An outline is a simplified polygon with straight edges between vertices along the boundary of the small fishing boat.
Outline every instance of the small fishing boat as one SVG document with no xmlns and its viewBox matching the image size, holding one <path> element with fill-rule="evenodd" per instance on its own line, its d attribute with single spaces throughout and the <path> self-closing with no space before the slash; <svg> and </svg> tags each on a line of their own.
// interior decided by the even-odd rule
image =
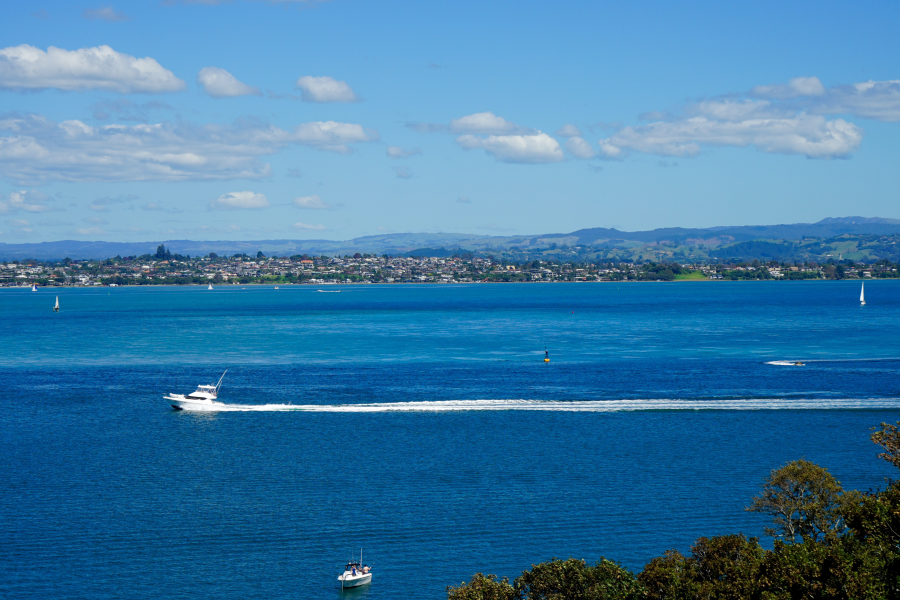
<svg viewBox="0 0 900 600">
<path fill-rule="evenodd" d="M 58 297 L 57 295 L 55 304 L 53 308 L 53 312 L 59 312 L 59 302 Z"/>
<path fill-rule="evenodd" d="M 361 549 L 359 562 L 351 558 L 348 562 L 344 572 L 338 576 L 342 588 L 348 588 L 362 586 L 370 583 L 372 579 L 372 574 L 370 568 L 366 565 L 362 565 L 362 551 Z"/>
<path fill-rule="evenodd" d="M 173 409 L 178 410 L 215 410 L 215 406 L 222 406 L 223 404 L 216 401 L 218 393 L 227 370 L 226 370 L 216 385 L 199 385 L 197 390 L 187 395 L 175 394 L 170 394 L 163 398 L 170 403 Z"/>
<path fill-rule="evenodd" d="M 864 282 L 862 282 L 861 292 L 860 297 L 860 305 L 865 307 L 866 303 L 864 297 Z"/>
</svg>

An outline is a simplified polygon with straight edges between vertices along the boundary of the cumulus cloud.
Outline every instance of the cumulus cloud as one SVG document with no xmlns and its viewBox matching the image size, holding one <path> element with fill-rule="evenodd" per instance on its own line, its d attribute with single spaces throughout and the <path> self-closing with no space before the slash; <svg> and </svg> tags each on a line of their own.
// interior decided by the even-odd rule
<svg viewBox="0 0 900 600">
<path fill-rule="evenodd" d="M 272 169 L 258 158 L 273 154 L 292 144 L 345 153 L 351 151 L 348 145 L 379 140 L 377 131 L 366 129 L 362 125 L 330 121 L 305 123 L 289 131 L 253 121 L 239 121 L 234 125 L 170 123 L 92 127 L 76 120 L 55 123 L 41 115 L 0 115 L 0 175 L 18 181 L 166 181 L 213 180 L 269 177 Z"/>
<path fill-rule="evenodd" d="M 460 136 L 456 141 L 463 149 L 483 149 L 499 161 L 510 163 L 525 163 L 529 164 L 558 162 L 564 159 L 563 153 L 557 141 L 545 133 L 539 132 L 532 135 L 492 135 L 482 138 L 471 135 Z"/>
<path fill-rule="evenodd" d="M 296 88 L 301 90 L 302 96 L 302 100 L 306 102 L 326 103 L 341 102 L 346 103 L 359 101 L 358 97 L 351 88 L 345 81 L 340 81 L 328 76 L 315 77 L 313 76 L 303 76 L 298 79 L 296 83 Z"/>
<path fill-rule="evenodd" d="M 596 154 L 589 143 L 580 137 L 570 137 L 566 142 L 565 147 L 566 151 L 577 158 L 584 159 L 590 159 Z"/>
<path fill-rule="evenodd" d="M 264 194 L 247 191 L 241 191 L 224 194 L 215 199 L 210 202 L 210 208 L 218 210 L 264 209 L 272 206 Z"/>
<path fill-rule="evenodd" d="M 571 124 L 564 124 L 556 133 L 556 135 L 562 137 L 581 137 L 582 133 L 580 129 L 576 126 Z"/>
<path fill-rule="evenodd" d="M 117 52 L 107 45 L 70 51 L 52 46 L 46 51 L 26 44 L 18 46 L 0 49 L 0 89 L 33 90 L 53 88 L 68 91 L 101 90 L 122 93 L 157 93 L 178 91 L 184 89 L 185 83 L 151 57 L 139 58 Z"/>
<path fill-rule="evenodd" d="M 825 87 L 817 77 L 797 77 L 792 79 L 786 84 L 756 86 L 751 89 L 750 95 L 756 97 L 782 99 L 793 98 L 804 96 L 817 96 L 825 94 Z"/>
<path fill-rule="evenodd" d="M 386 155 L 390 158 L 395 159 L 399 159 L 406 158 L 422 154 L 422 150 L 418 147 L 407 150 L 397 146 L 389 146 L 386 151 Z"/>
<path fill-rule="evenodd" d="M 97 9 L 85 9 L 82 13 L 82 17 L 89 20 L 100 20 L 112 22 L 125 21 L 130 19 L 126 14 L 116 11 L 110 6 L 105 6 Z"/>
<path fill-rule="evenodd" d="M 297 197 L 293 199 L 293 206 L 303 209 L 316 210 L 329 210 L 334 207 L 323 202 L 318 195 L 310 195 L 312 196 Z"/>
<path fill-rule="evenodd" d="M 448 130 L 455 134 L 500 135 L 519 133 L 532 133 L 532 129 L 522 128 L 490 112 L 482 112 L 451 120 Z"/>
<path fill-rule="evenodd" d="M 688 157 L 698 155 L 704 145 L 719 146 L 755 147 L 763 152 L 804 155 L 810 158 L 833 158 L 846 157 L 857 149 L 862 139 L 862 129 L 841 119 L 828 121 L 822 116 L 801 115 L 791 118 L 782 118 L 735 120 L 718 120 L 703 116 L 694 117 L 672 122 L 658 122 L 638 127 L 626 127 L 609 138 L 600 141 L 600 151 L 606 158 L 621 158 L 630 150 L 665 156 Z"/>
<path fill-rule="evenodd" d="M 215 67 L 205 67 L 199 71 L 197 78 L 197 82 L 203 87 L 207 94 L 215 98 L 235 97 L 249 95 L 261 95 L 259 88 L 247 85 L 241 82 L 230 73 L 223 69 Z"/>
<path fill-rule="evenodd" d="M 292 225 L 293 228 L 301 231 L 312 230 L 320 231 L 326 229 L 324 225 L 318 224 L 309 224 L 301 222 L 298 222 Z"/>
<path fill-rule="evenodd" d="M 865 118 L 889 122 L 895 122 L 900 121 L 900 80 L 878 81 L 869 81 L 865 82 L 831 87 L 824 96 L 814 99 L 809 111 L 821 114 L 851 114 Z"/>
<path fill-rule="evenodd" d="M 838 85 L 827 88 L 815 77 L 799 77 L 791 80 L 786 84 L 763 86 L 757 86 L 751 89 L 750 96 L 778 100 L 790 101 L 786 108 L 794 107 L 813 114 L 848 114 L 864 118 L 890 122 L 900 121 L 900 80 L 873 81 L 873 80 L 846 85 Z"/>
<path fill-rule="evenodd" d="M 0 214 L 14 214 L 22 212 L 35 213 L 39 213 L 48 212 L 55 209 L 45 204 L 51 198 L 43 193 L 35 190 L 27 191 L 24 190 L 10 193 L 8 200 L 4 201 L 0 195 Z"/>
</svg>

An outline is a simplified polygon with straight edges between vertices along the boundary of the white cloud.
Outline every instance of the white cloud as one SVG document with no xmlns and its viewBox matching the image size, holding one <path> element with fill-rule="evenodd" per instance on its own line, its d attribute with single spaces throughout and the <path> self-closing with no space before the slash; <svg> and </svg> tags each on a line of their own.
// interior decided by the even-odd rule
<svg viewBox="0 0 900 600">
<path fill-rule="evenodd" d="M 221 98 L 242 96 L 249 95 L 261 95 L 259 88 L 242 83 L 226 70 L 215 67 L 205 67 L 199 71 L 197 78 L 198 84 L 202 85 L 207 94 L 215 98 Z"/>
<path fill-rule="evenodd" d="M 76 230 L 76 234 L 84 236 L 93 235 L 102 235 L 106 232 L 102 229 L 97 227 L 92 227 L 88 228 L 80 228 Z"/>
<path fill-rule="evenodd" d="M 451 120 L 449 127 L 450 132 L 456 134 L 499 135 L 518 133 L 532 133 L 532 131 L 518 126 L 490 112 L 482 112 Z"/>
<path fill-rule="evenodd" d="M 555 139 L 544 133 L 539 132 L 533 135 L 511 135 L 501 136 L 491 135 L 485 138 L 480 138 L 473 135 L 464 135 L 457 138 L 457 144 L 466 149 L 472 149 L 481 148 L 501 162 L 514 163 L 549 163 L 561 161 L 564 157 L 561 148 Z"/>
<path fill-rule="evenodd" d="M 8 221 L 9 224 L 15 227 L 26 227 L 30 226 L 30 222 L 26 220 L 20 219 L 15 219 L 17 220 L 12 220 Z"/>
<path fill-rule="evenodd" d="M 582 133 L 580 129 L 576 126 L 572 124 L 564 124 L 556 133 L 556 135 L 562 137 L 581 137 Z"/>
<path fill-rule="evenodd" d="M 406 158 L 422 154 L 422 150 L 418 147 L 408 150 L 402 148 L 397 146 L 389 146 L 386 151 L 386 155 L 390 158 L 395 159 L 399 159 Z"/>
<path fill-rule="evenodd" d="M 293 228 L 299 230 L 311 230 L 320 231 L 326 229 L 324 225 L 318 224 L 309 224 L 301 222 L 298 222 L 292 225 Z"/>
<path fill-rule="evenodd" d="M 298 79 L 295 86 L 300 89 L 302 93 L 302 100 L 306 102 L 326 103 L 339 102 L 357 102 L 359 99 L 349 85 L 344 81 L 340 81 L 328 76 L 315 77 L 311 76 L 303 76 Z"/>
<path fill-rule="evenodd" d="M 410 168 L 406 166 L 396 166 L 392 168 L 395 172 L 397 178 L 406 179 L 411 179 L 414 175 Z"/>
<path fill-rule="evenodd" d="M 826 89 L 816 77 L 799 77 L 791 80 L 785 85 L 756 86 L 750 92 L 750 96 L 769 98 L 777 100 L 793 100 L 796 105 L 810 113 L 817 114 L 850 114 L 864 118 L 890 122 L 900 121 L 900 80 L 876 81 L 872 80 L 848 85 L 838 85 Z"/>
<path fill-rule="evenodd" d="M 755 147 L 763 152 L 805 155 L 810 158 L 832 158 L 845 157 L 857 149 L 862 139 L 862 129 L 841 119 L 826 121 L 822 116 L 801 115 L 792 118 L 772 119 L 749 119 L 741 121 L 722 121 L 700 116 L 672 122 L 658 122 L 638 127 L 626 127 L 609 138 L 600 141 L 601 153 L 608 158 L 620 158 L 629 150 L 659 155 L 686 157 L 698 155 L 703 145 L 718 146 Z"/>
<path fill-rule="evenodd" d="M 52 88 L 69 91 L 100 90 L 122 93 L 158 93 L 183 90 L 186 84 L 152 58 L 138 58 L 117 52 L 107 45 L 70 51 L 50 46 L 46 52 L 30 45 L 23 45 L 0 49 L 0 89 L 31 90 Z"/>
<path fill-rule="evenodd" d="M 292 144 L 345 153 L 352 151 L 348 145 L 378 140 L 378 131 L 365 129 L 362 125 L 330 121 L 305 123 L 288 132 L 275 126 L 240 120 L 236 125 L 169 123 L 91 127 L 79 121 L 66 121 L 57 124 L 41 115 L 0 115 L 0 176 L 23 182 L 52 180 L 65 181 L 166 181 L 213 180 L 268 177 L 271 173 L 270 165 L 259 162 L 259 157 L 276 153 Z"/>
<path fill-rule="evenodd" d="M 210 202 L 210 208 L 218 210 L 262 209 L 270 207 L 271 205 L 266 196 L 260 193 L 255 193 L 251 191 L 244 191 L 224 194 L 215 199 Z"/>
<path fill-rule="evenodd" d="M 89 20 L 100 20 L 112 22 L 123 21 L 129 20 L 129 18 L 126 14 L 116 11 L 110 6 L 105 6 L 97 9 L 85 9 L 82 13 L 82 17 Z"/>
<path fill-rule="evenodd" d="M 150 202 L 152 203 L 147 203 L 141 206 L 141 209 L 148 211 L 162 211 L 162 204 Z"/>
<path fill-rule="evenodd" d="M 795 98 L 805 96 L 819 96 L 825 94 L 825 88 L 821 82 L 817 77 L 797 77 L 790 80 L 787 84 L 756 86 L 751 89 L 750 95 L 758 97 L 780 99 Z"/>
<path fill-rule="evenodd" d="M 890 122 L 900 121 L 900 80 L 891 80 L 887 81 L 870 81 L 848 85 L 837 86 L 830 88 L 824 96 L 815 99 L 810 110 L 821 114 L 852 114 L 860 117 Z"/>
<path fill-rule="evenodd" d="M 591 159 L 595 154 L 589 143 L 580 137 L 570 137 L 565 144 L 566 151 L 577 158 L 584 159 Z"/>
<path fill-rule="evenodd" d="M 303 209 L 318 210 L 329 210 L 333 208 L 331 205 L 324 203 L 318 195 L 310 195 L 312 196 L 297 197 L 293 199 L 293 206 Z"/>
<path fill-rule="evenodd" d="M 43 193 L 35 190 L 26 191 L 11 192 L 7 201 L 3 201 L 0 195 L 0 214 L 15 214 L 20 212 L 39 213 L 52 211 L 54 209 L 44 203 L 51 198 Z"/>
</svg>

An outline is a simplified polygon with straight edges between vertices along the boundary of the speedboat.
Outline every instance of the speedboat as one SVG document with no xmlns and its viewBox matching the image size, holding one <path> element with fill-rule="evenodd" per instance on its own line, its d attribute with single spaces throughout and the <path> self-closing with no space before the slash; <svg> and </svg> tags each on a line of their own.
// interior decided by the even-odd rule
<svg viewBox="0 0 900 600">
<path fill-rule="evenodd" d="M 344 572 L 337 577 L 341 584 L 342 588 L 346 588 L 362 586 L 370 583 L 372 579 L 372 574 L 370 568 L 366 565 L 361 565 L 362 554 L 361 550 L 359 562 L 351 558 L 348 562 Z"/>
<path fill-rule="evenodd" d="M 199 385 L 197 390 L 187 395 L 175 394 L 170 394 L 163 398 L 170 403 L 173 409 L 178 410 L 214 410 L 218 406 L 224 406 L 223 403 L 216 402 L 218 393 L 227 369 L 216 385 Z"/>
</svg>

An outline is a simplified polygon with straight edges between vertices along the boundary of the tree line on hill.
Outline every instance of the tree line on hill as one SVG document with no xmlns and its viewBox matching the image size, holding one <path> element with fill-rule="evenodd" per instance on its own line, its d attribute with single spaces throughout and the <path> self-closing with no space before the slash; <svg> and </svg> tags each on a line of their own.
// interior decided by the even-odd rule
<svg viewBox="0 0 900 600">
<path fill-rule="evenodd" d="M 846 490 L 824 467 L 799 459 L 772 471 L 746 510 L 771 515 L 773 524 L 764 531 L 775 538 L 773 550 L 764 549 L 756 538 L 738 534 L 699 538 L 687 556 L 673 549 L 652 560 L 637 575 L 605 557 L 592 566 L 580 559 L 554 560 L 534 565 L 513 581 L 478 573 L 469 581 L 447 589 L 449 600 L 655 600 L 724 599 L 735 600 L 844 599 L 848 600 L 877 599 L 893 600 L 900 598 L 900 481 L 889 481 L 885 490 L 865 492 Z M 878 455 L 900 469 L 900 422 L 895 425 L 884 423 L 870 437 L 884 451 Z"/>
</svg>

